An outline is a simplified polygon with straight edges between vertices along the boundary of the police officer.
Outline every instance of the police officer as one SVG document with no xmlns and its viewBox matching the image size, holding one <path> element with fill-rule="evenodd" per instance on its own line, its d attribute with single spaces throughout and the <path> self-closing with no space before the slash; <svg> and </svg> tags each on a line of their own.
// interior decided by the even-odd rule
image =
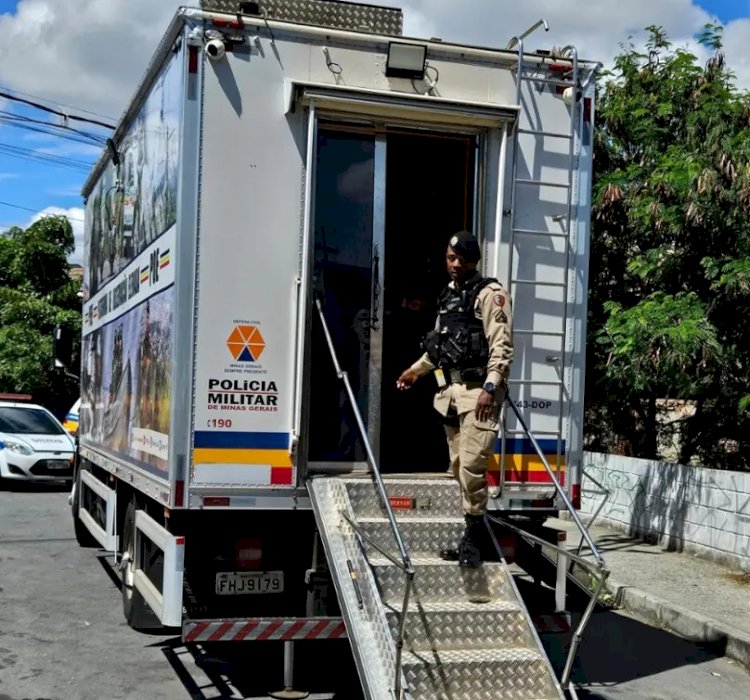
<svg viewBox="0 0 750 700">
<path fill-rule="evenodd" d="M 476 268 L 481 256 L 477 240 L 468 232 L 462 231 L 451 237 L 446 253 L 446 267 L 451 280 L 438 299 L 437 326 L 423 338 L 424 355 L 398 377 L 397 388 L 407 390 L 422 376 L 433 372 L 438 388 L 433 407 L 443 416 L 452 472 L 460 482 L 466 523 L 464 535 L 457 550 L 445 550 L 440 554 L 447 559 L 458 560 L 462 567 L 477 567 L 489 545 L 489 536 L 484 517 L 488 499 L 487 471 L 489 458 L 493 454 L 498 432 L 500 406 L 505 397 L 505 384 L 513 357 L 510 296 L 497 280 L 482 277 Z"/>
</svg>

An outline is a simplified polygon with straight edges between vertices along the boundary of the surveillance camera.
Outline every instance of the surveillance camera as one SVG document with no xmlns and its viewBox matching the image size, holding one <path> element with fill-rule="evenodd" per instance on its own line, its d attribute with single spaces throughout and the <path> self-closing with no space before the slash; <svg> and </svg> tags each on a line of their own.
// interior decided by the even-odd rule
<svg viewBox="0 0 750 700">
<path fill-rule="evenodd" d="M 225 47 L 224 42 L 219 39 L 213 39 L 207 42 L 204 49 L 209 59 L 213 61 L 220 61 L 225 55 L 226 50 Z"/>
</svg>

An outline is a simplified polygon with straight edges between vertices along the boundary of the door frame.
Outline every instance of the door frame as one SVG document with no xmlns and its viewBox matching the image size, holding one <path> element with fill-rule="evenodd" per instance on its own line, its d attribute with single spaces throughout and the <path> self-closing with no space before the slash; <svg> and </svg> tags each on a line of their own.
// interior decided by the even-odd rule
<svg viewBox="0 0 750 700">
<path fill-rule="evenodd" d="M 492 126 L 475 124 L 447 123 L 441 120 L 431 121 L 426 111 L 423 120 L 404 119 L 395 113 L 391 119 L 332 109 L 326 103 L 321 110 L 316 99 L 308 99 L 307 143 L 300 274 L 296 282 L 298 291 L 296 364 L 295 369 L 295 419 L 292 441 L 292 449 L 299 476 L 303 478 L 308 472 L 325 473 L 367 472 L 371 470 L 368 462 L 308 462 L 308 442 L 306 438 L 310 419 L 309 393 L 310 379 L 311 335 L 310 330 L 314 312 L 310 290 L 313 271 L 312 254 L 315 238 L 315 169 L 318 153 L 318 135 L 321 127 L 333 130 L 340 128 L 342 132 L 358 131 L 374 135 L 375 159 L 373 201 L 371 312 L 377 330 L 371 329 L 369 366 L 368 373 L 370 382 L 380 388 L 382 381 L 382 353 L 383 305 L 376 304 L 384 286 L 385 264 L 387 153 L 387 136 L 389 132 L 407 130 L 411 132 L 450 133 L 474 138 L 476 144 L 473 197 L 475 234 L 482 246 L 486 236 L 486 227 L 489 172 L 493 166 L 490 162 L 488 145 L 491 134 L 498 133 L 504 144 L 517 115 L 515 111 L 493 107 L 488 112 L 494 118 Z M 367 432 L 375 458 L 379 463 L 381 400 L 380 391 L 368 391 L 368 413 L 375 417 L 367 422 Z M 503 215 L 495 223 L 495 242 L 498 249 Z M 499 182 L 503 182 L 506 162 L 498 163 L 500 175 Z M 498 195 L 498 208 L 502 212 L 503 190 Z M 503 147 L 501 160 L 505 161 L 505 151 Z"/>
</svg>

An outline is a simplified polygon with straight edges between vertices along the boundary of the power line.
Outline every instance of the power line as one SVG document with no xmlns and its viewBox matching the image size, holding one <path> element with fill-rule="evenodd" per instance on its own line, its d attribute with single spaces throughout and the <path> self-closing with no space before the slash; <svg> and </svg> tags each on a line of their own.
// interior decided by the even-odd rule
<svg viewBox="0 0 750 700">
<path fill-rule="evenodd" d="M 0 110 L 0 122 L 9 126 L 24 129 L 30 131 L 47 134 L 54 137 L 62 138 L 77 142 L 103 146 L 106 142 L 106 138 L 102 136 L 68 126 L 59 125 L 25 116 L 14 114 L 6 111 Z"/>
<path fill-rule="evenodd" d="M 40 213 L 40 210 L 26 207 L 19 205 L 14 204 L 0 201 L 0 206 L 4 206 L 13 208 L 34 213 L 36 214 Z M 61 214 L 62 216 L 66 216 L 69 220 L 78 222 L 85 223 L 83 219 L 72 217 L 66 214 Z"/>
<path fill-rule="evenodd" d="M 4 154 L 11 157 L 42 163 L 54 165 L 82 172 L 87 173 L 91 170 L 92 163 L 58 156 L 8 144 L 0 143 L 0 154 Z"/>
<path fill-rule="evenodd" d="M 69 114 L 63 111 L 55 109 L 34 101 L 16 96 L 4 91 L 0 91 L 0 96 L 10 100 L 22 103 L 52 114 L 55 114 L 64 118 L 74 120 L 99 126 L 109 129 L 116 129 L 115 125 L 106 123 L 101 121 L 73 114 Z"/>
<path fill-rule="evenodd" d="M 75 109 L 79 112 L 96 116 L 109 120 L 113 122 L 116 120 L 112 117 L 78 107 L 68 104 L 59 102 L 46 98 L 41 97 L 10 88 L 6 86 L 0 86 L 0 90 L 6 91 L 16 95 L 18 95 L 41 102 L 62 107 Z"/>
</svg>

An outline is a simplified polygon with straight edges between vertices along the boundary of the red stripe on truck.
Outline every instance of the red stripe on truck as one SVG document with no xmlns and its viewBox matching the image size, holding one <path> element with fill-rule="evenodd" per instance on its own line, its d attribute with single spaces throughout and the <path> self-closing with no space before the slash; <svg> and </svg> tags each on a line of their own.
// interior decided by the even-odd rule
<svg viewBox="0 0 750 700">
<path fill-rule="evenodd" d="M 208 636 L 208 641 L 221 641 L 222 637 L 232 628 L 233 624 L 230 622 L 224 622 L 212 633 Z"/>
<path fill-rule="evenodd" d="M 271 467 L 271 484 L 278 485 L 292 485 L 292 468 L 286 467 Z"/>
<path fill-rule="evenodd" d="M 197 639 L 205 630 L 209 626 L 210 622 L 201 622 L 192 627 L 186 635 L 185 634 L 184 641 L 187 642 L 191 642 Z"/>
</svg>

